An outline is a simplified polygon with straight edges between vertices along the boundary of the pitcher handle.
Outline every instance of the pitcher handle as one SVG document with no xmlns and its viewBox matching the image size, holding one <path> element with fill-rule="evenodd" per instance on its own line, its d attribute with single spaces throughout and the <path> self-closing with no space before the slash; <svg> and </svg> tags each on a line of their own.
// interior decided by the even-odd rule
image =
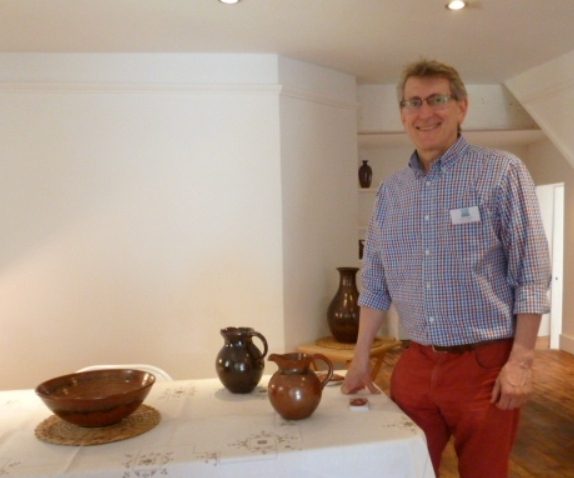
<svg viewBox="0 0 574 478">
<path fill-rule="evenodd" d="M 327 357 L 320 353 L 316 353 L 312 355 L 312 359 L 314 364 L 314 368 L 317 370 L 318 368 L 315 362 L 317 359 L 322 361 L 326 364 L 328 368 L 327 372 L 322 379 L 320 377 L 319 379 L 321 383 L 322 390 L 328 382 L 332 379 L 334 371 L 333 364 Z"/>
<path fill-rule="evenodd" d="M 266 355 L 268 351 L 268 345 L 266 340 L 264 336 L 260 333 L 256 331 L 253 331 L 251 335 L 260 339 L 263 345 L 264 350 L 262 354 L 261 358 L 264 358 Z"/>
</svg>

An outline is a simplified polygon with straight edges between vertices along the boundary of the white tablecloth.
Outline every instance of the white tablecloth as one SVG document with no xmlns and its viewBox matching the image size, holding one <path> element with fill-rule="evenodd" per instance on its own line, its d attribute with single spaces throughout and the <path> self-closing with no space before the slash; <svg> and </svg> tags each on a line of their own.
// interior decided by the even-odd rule
<svg viewBox="0 0 574 478">
<path fill-rule="evenodd" d="M 163 418 L 157 427 L 137 437 L 103 445 L 80 447 L 49 444 L 38 440 L 34 434 L 35 426 L 50 416 L 50 412 L 32 390 L 0 392 L 0 477 L 81 477 L 132 478 L 173 477 L 178 478 L 201 477 L 265 478 L 346 477 L 434 478 L 423 432 L 384 395 L 369 395 L 370 407 L 368 411 L 351 411 L 348 406 L 349 396 L 342 395 L 338 386 L 325 386 L 321 403 L 312 416 L 301 421 L 285 421 L 273 410 L 267 397 L 264 380 L 251 395 L 235 395 L 228 392 L 217 379 L 164 382 L 156 383 L 145 403 L 157 409 Z"/>
</svg>

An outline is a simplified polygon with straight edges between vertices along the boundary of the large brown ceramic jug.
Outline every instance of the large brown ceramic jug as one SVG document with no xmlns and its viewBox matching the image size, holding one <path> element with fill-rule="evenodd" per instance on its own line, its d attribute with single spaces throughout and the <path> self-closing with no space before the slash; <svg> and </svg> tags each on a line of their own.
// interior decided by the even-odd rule
<svg viewBox="0 0 574 478">
<path fill-rule="evenodd" d="M 264 358 L 268 350 L 267 341 L 263 335 L 248 327 L 228 327 L 220 331 L 224 339 L 224 345 L 216 357 L 216 368 L 219 378 L 225 387 L 232 393 L 250 393 L 258 384 L 262 376 L 264 368 Z M 263 353 L 253 343 L 252 337 L 260 339 L 263 345 Z"/>
<path fill-rule="evenodd" d="M 333 377 L 333 363 L 322 354 L 287 353 L 289 354 L 271 354 L 268 359 L 276 363 L 279 368 L 270 378 L 268 386 L 268 396 L 273 407 L 283 418 L 290 420 L 297 420 L 309 417 L 315 410 L 319 404 L 325 384 Z M 321 360 L 326 364 L 328 369 L 323 378 L 319 379 L 309 366 L 316 360 Z"/>
</svg>

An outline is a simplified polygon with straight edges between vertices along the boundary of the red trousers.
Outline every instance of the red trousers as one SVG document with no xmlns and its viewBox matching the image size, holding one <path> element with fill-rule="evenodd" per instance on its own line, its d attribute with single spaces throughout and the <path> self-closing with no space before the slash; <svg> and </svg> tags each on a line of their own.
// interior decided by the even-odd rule
<svg viewBox="0 0 574 478">
<path fill-rule="evenodd" d="M 435 472 L 437 476 L 443 451 L 452 434 L 457 454 L 460 478 L 507 478 L 509 458 L 516 435 L 519 418 L 519 409 L 504 411 L 490 403 L 492 389 L 502 366 L 506 363 L 513 343 L 510 339 L 481 345 L 474 350 L 461 353 L 439 352 L 430 347 L 414 343 L 403 353 L 394 370 L 391 380 L 391 397 L 408 416 L 424 431 Z"/>
</svg>

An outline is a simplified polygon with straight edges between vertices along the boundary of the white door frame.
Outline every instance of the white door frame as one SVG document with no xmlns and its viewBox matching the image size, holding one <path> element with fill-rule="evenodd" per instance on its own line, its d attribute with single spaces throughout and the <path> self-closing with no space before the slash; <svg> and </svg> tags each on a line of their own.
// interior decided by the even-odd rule
<svg viewBox="0 0 574 478">
<path fill-rule="evenodd" d="M 551 308 L 550 335 L 550 348 L 555 349 L 560 349 L 560 336 L 562 332 L 563 312 L 563 278 L 564 234 L 564 183 L 554 184 L 554 201 L 553 224 L 552 263 Z"/>
<path fill-rule="evenodd" d="M 555 183 L 535 187 L 540 199 L 545 198 L 540 202 L 545 230 L 548 239 L 551 255 L 552 275 L 551 286 L 549 297 L 551 310 L 549 314 L 544 314 L 539 335 L 550 335 L 550 349 L 558 349 L 560 344 L 560 337 L 562 330 L 563 286 L 564 220 L 564 183 Z"/>
</svg>

